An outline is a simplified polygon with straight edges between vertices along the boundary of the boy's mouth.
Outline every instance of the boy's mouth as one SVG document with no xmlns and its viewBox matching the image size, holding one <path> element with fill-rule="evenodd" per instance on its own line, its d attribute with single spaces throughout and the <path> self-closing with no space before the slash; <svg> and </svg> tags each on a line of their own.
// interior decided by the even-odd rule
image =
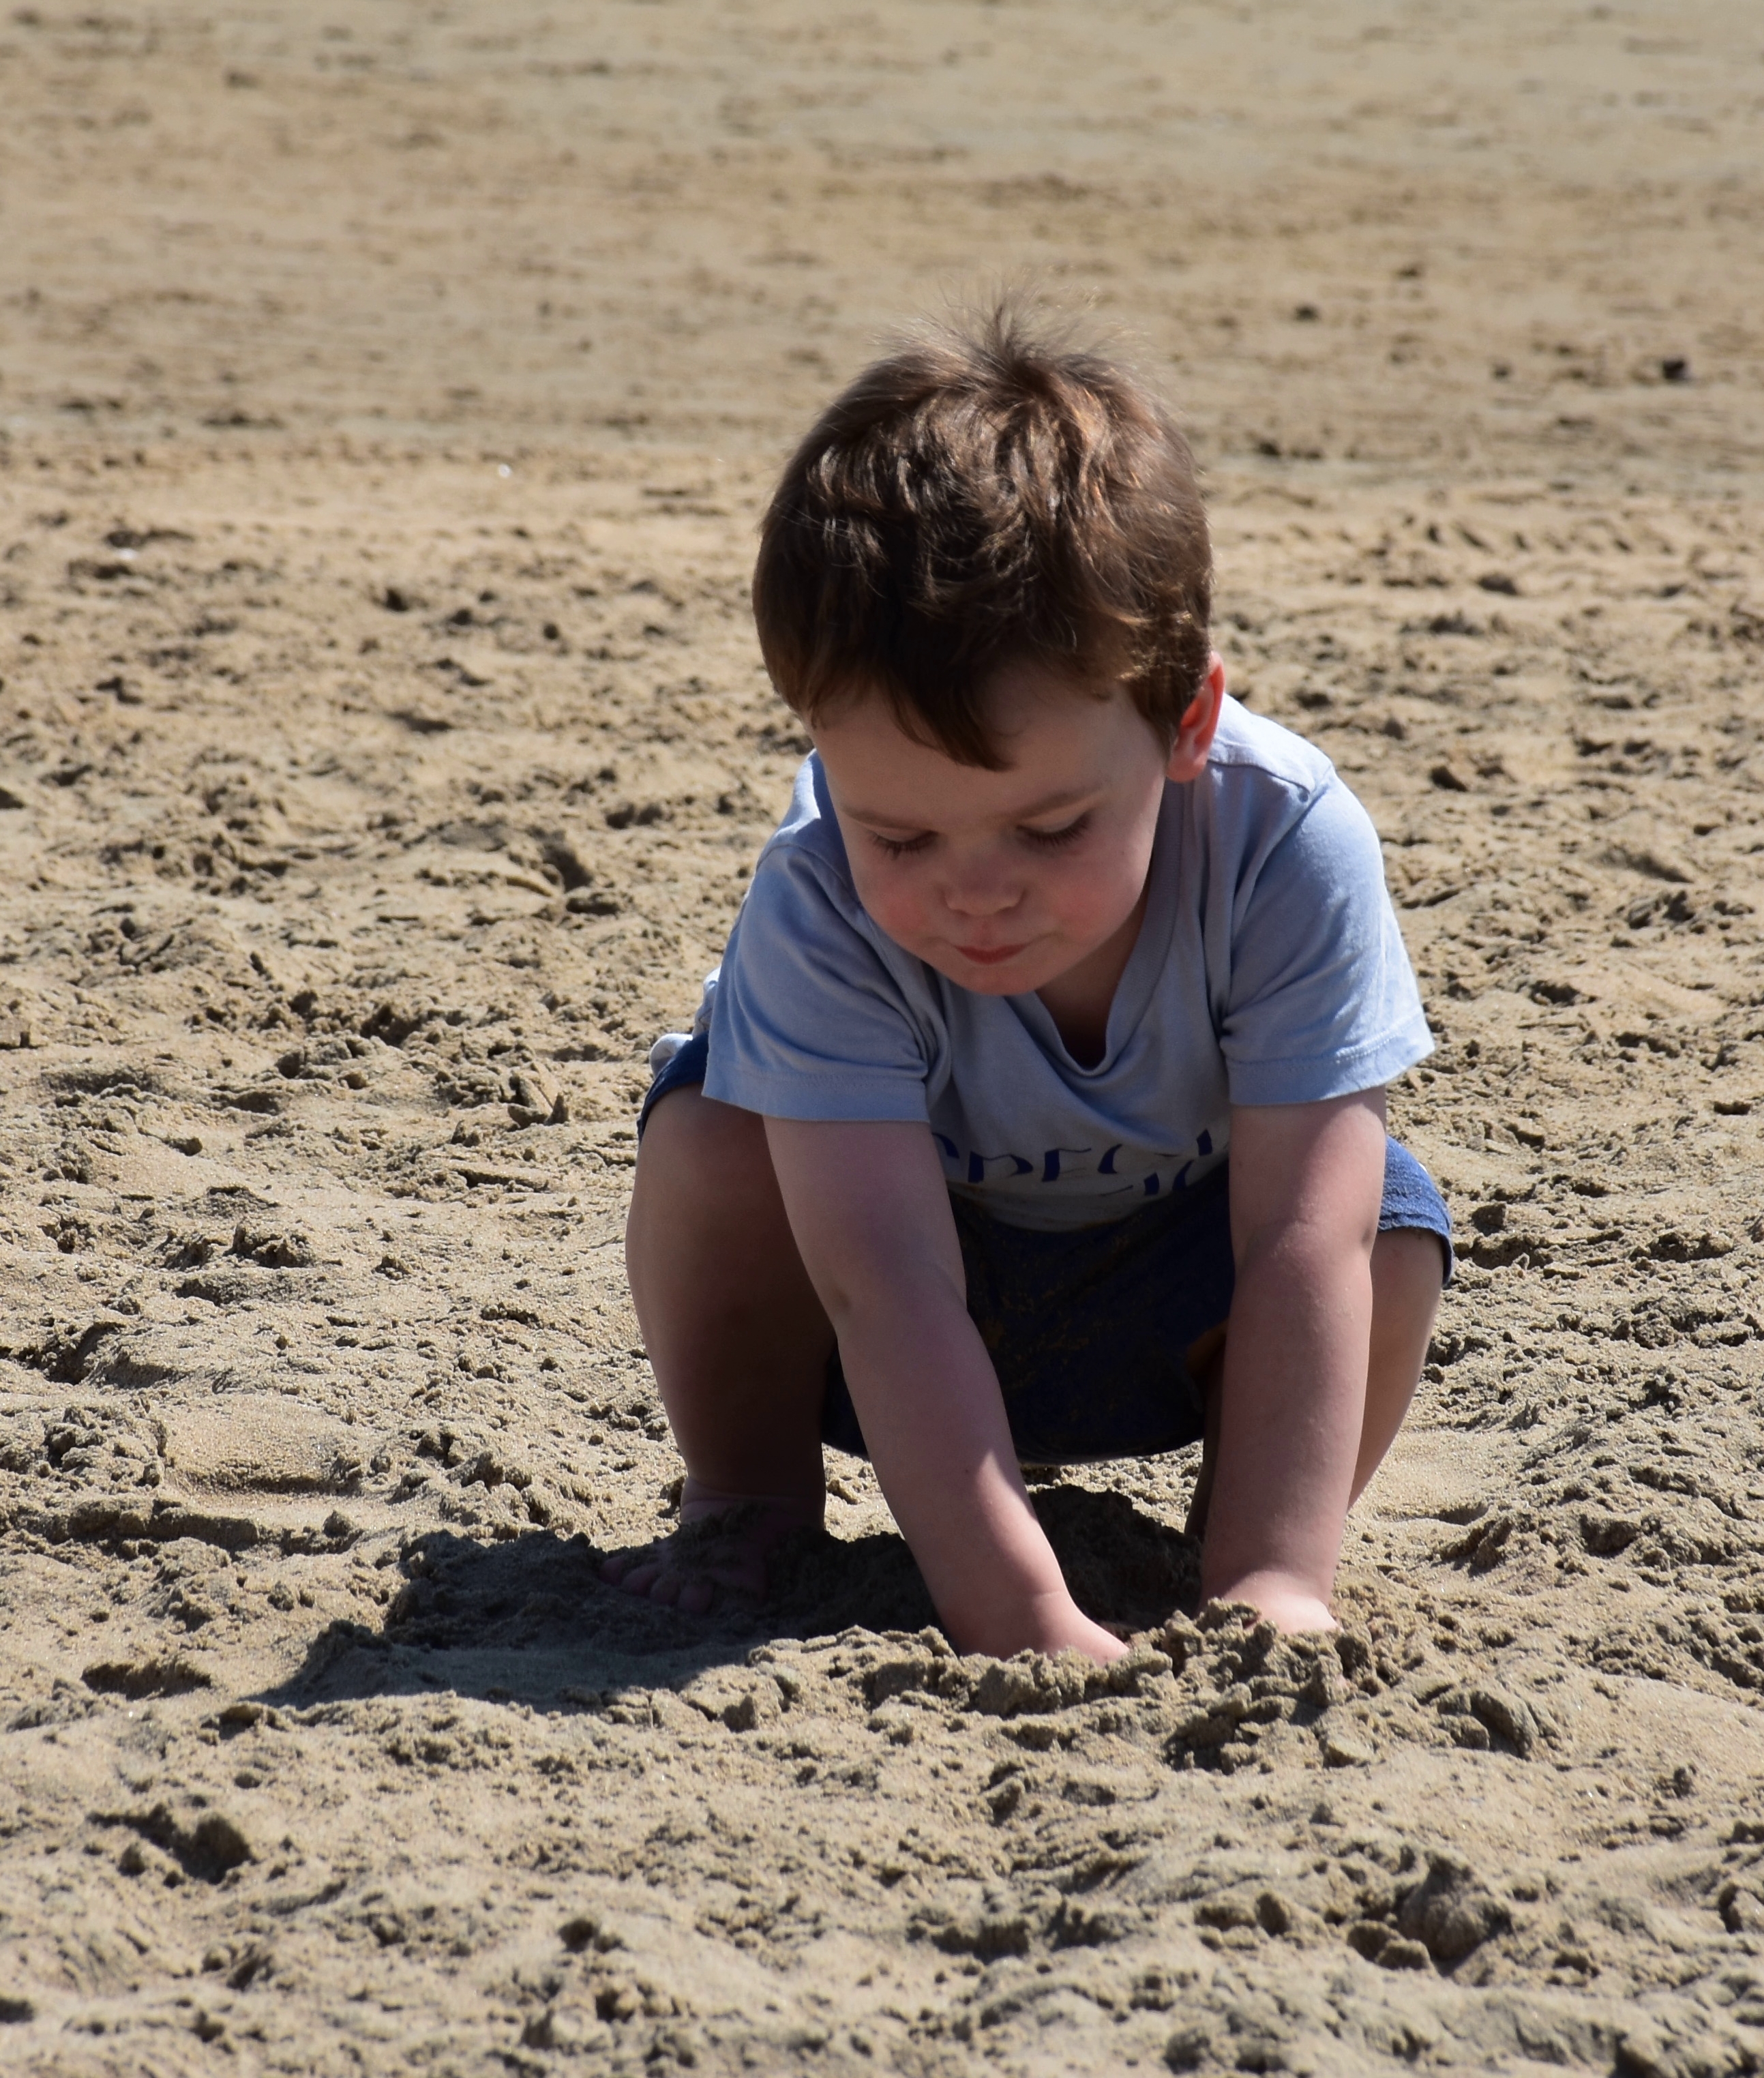
<svg viewBox="0 0 1764 2078">
<path fill-rule="evenodd" d="M 1020 954 L 1026 949 L 1021 944 L 995 948 L 958 946 L 955 949 L 962 958 L 977 965 L 987 966 L 999 964 Z"/>
</svg>

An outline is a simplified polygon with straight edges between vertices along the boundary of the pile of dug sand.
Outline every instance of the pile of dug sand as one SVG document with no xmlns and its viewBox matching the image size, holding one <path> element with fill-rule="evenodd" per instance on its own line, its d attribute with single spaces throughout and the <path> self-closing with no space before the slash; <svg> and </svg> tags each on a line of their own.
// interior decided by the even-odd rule
<svg viewBox="0 0 1764 2078">
<path fill-rule="evenodd" d="M 0 2063 L 14 2072 L 1575 2071 L 1691 2078 L 1764 2062 L 1764 1465 L 1760 1458 L 1764 802 L 1758 23 L 1748 3 L 1281 6 L 673 5 L 76 10 L 48 0 L 0 23 Z M 602 1589 L 598 1558 L 665 1526 L 678 1468 L 621 1280 L 619 1241 L 648 1041 L 689 1014 L 803 746 L 761 676 L 743 599 L 757 510 L 786 444 L 886 324 L 959 282 L 1029 265 L 1127 330 L 1194 430 L 1218 533 L 1220 635 L 1243 696 L 1325 746 L 1372 809 L 1439 1047 L 1392 1095 L 1395 1123 L 1449 1191 L 1462 1251 L 1412 1424 L 1349 1526 L 1337 1638 L 1291 1642 L 1195 1600 L 1187 1456 L 1038 1477 L 1036 1498 L 1086 1605 L 1140 1634 L 1120 1668 L 954 1654 L 864 1466 L 834 1459 L 829 1537 L 790 1549 L 771 1606 L 691 1621 Z"/>
</svg>

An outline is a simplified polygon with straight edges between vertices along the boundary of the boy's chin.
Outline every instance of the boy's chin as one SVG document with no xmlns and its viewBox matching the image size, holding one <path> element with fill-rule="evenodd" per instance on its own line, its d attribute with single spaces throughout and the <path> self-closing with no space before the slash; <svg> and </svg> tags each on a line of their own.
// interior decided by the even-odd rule
<svg viewBox="0 0 1764 2078">
<path fill-rule="evenodd" d="M 944 968 L 946 976 L 970 992 L 992 996 L 1007 996 L 1029 993 L 1039 983 L 1018 977 L 1015 970 L 967 970 L 959 972 Z"/>
<path fill-rule="evenodd" d="M 1049 962 L 1021 958 L 991 966 L 965 960 L 957 955 L 927 960 L 942 975 L 970 992 L 991 996 L 1007 996 L 1028 994 L 1056 978 L 1056 970 L 1049 970 Z"/>
</svg>

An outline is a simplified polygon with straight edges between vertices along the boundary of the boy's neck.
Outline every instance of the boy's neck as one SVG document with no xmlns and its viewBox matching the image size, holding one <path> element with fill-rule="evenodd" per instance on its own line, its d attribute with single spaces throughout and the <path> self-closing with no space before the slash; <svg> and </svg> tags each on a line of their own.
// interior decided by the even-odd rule
<svg viewBox="0 0 1764 2078">
<path fill-rule="evenodd" d="M 1103 944 L 1035 992 L 1050 1015 L 1067 1053 L 1083 1068 L 1095 1067 L 1106 1054 L 1108 1020 L 1115 995 L 1134 949 L 1148 905 L 1150 873 L 1128 917 Z"/>
</svg>

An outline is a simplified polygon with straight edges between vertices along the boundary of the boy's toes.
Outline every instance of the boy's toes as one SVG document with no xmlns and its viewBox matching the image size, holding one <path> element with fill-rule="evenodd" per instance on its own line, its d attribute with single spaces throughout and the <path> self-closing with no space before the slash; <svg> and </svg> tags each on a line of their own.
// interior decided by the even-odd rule
<svg viewBox="0 0 1764 2078">
<path fill-rule="evenodd" d="M 641 1554 L 625 1554 L 608 1560 L 602 1569 L 601 1577 L 604 1581 L 634 1596 L 646 1596 L 665 1571 L 660 1561 L 645 1559 Z"/>
<path fill-rule="evenodd" d="M 712 1569 L 712 1577 L 716 1583 L 735 1592 L 751 1596 L 764 1596 L 769 1583 L 765 1554 L 749 1547 L 721 1554 L 720 1560 Z"/>
<path fill-rule="evenodd" d="M 701 1579 L 682 1583 L 678 1586 L 676 1605 L 682 1612 L 694 1615 L 703 1615 L 709 1612 L 715 1596 L 715 1587 L 711 1581 Z"/>
<path fill-rule="evenodd" d="M 677 1607 L 692 1613 L 704 1613 L 715 1594 L 713 1584 L 686 1576 L 660 1558 L 633 1553 L 609 1562 L 602 1569 L 601 1579 L 634 1598 L 644 1599 L 660 1607 Z"/>
<path fill-rule="evenodd" d="M 764 1505 L 750 1504 L 732 1529 L 715 1516 L 687 1524 L 660 1544 L 607 1555 L 598 1569 L 601 1581 L 631 1596 L 693 1615 L 710 1614 L 726 1592 L 749 1599 L 763 1600 L 768 1588 L 767 1554 L 782 1538 L 817 1517 L 807 1503 Z"/>
</svg>

